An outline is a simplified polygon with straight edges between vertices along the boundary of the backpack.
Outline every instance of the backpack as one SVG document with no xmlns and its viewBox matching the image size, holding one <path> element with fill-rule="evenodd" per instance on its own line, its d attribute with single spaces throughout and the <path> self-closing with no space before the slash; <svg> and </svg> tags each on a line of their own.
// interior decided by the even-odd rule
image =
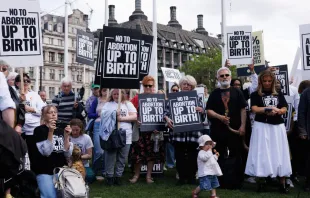
<svg viewBox="0 0 310 198">
<path fill-rule="evenodd" d="M 57 197 L 62 198 L 88 198 L 88 187 L 85 182 L 80 172 L 75 169 L 67 167 L 63 167 L 61 168 L 55 168 L 54 171 L 54 179 L 53 177 L 55 187 L 57 191 Z"/>
</svg>

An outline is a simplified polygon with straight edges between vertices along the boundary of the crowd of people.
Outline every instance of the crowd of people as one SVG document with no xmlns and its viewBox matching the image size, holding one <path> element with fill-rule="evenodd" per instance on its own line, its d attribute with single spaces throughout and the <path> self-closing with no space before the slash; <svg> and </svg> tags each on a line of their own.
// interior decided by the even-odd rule
<svg viewBox="0 0 310 198">
<path fill-rule="evenodd" d="M 34 172 L 41 198 L 56 198 L 56 191 L 53 181 L 54 169 L 58 167 L 69 166 L 73 150 L 77 145 L 82 153 L 78 156 L 86 170 L 85 181 L 90 183 L 96 180 L 105 180 L 107 185 L 120 185 L 125 182 L 122 178 L 126 164 L 132 167 L 133 175 L 128 182 L 134 185 L 139 179 L 142 164 L 147 166 L 147 172 L 145 176 L 145 183 L 150 184 L 155 182 L 152 176 L 153 165 L 158 163 L 168 168 L 176 168 L 177 185 L 191 184 L 196 185 L 199 178 L 199 186 L 192 191 L 192 198 L 198 198 L 200 191 L 211 191 L 211 198 L 217 198 L 216 188 L 221 187 L 228 189 L 240 189 L 245 181 L 258 184 L 258 191 L 264 191 L 269 182 L 278 180 L 279 189 L 283 193 L 288 193 L 293 184 L 298 181 L 298 176 L 305 176 L 305 190 L 310 191 L 310 110 L 310 81 L 302 81 L 298 89 L 290 85 L 290 95 L 293 99 L 293 107 L 291 121 L 291 129 L 287 131 L 284 122 L 283 115 L 287 114 L 288 104 L 281 90 L 282 86 L 275 76 L 273 67 L 269 67 L 258 75 L 254 72 L 254 65 L 249 65 L 251 84 L 245 87 L 240 79 L 232 79 L 229 62 L 217 71 L 217 87 L 209 94 L 206 85 L 197 85 L 195 78 L 189 75 L 183 76 L 181 80 L 170 88 L 169 93 L 193 91 L 198 86 L 205 88 L 205 99 L 195 108 L 201 117 L 204 129 L 200 131 L 190 131 L 179 133 L 173 133 L 174 125 L 168 101 L 163 114 L 163 118 L 166 123 L 166 131 L 140 132 L 139 109 L 139 98 L 137 90 L 106 89 L 94 84 L 91 88 L 92 94 L 87 100 L 84 106 L 72 90 L 72 81 L 65 77 L 61 82 L 61 91 L 49 104 L 46 99 L 46 94 L 43 90 L 38 93 L 31 90 L 31 78 L 25 73 L 21 76 L 9 71 L 9 65 L 1 60 L 0 65 L 0 105 L 1 125 L 7 125 L 26 142 L 30 165 L 30 171 Z M 107 139 L 116 128 L 120 128 L 126 132 L 125 144 L 122 148 L 102 150 L 102 141 Z M 162 91 L 156 91 L 156 80 L 151 76 L 146 76 L 142 81 L 143 91 L 139 94 L 167 94 Z M 10 187 L 6 185 L 4 194 L 8 198 L 12 197 Z M 83 115 L 82 106 L 87 113 L 87 118 Z M 160 142 L 154 145 L 155 139 Z"/>
</svg>

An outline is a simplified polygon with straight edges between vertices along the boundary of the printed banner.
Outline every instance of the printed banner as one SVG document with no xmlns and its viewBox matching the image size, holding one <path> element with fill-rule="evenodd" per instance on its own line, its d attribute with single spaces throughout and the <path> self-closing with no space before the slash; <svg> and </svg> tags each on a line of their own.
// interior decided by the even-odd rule
<svg viewBox="0 0 310 198">
<path fill-rule="evenodd" d="M 165 107 L 165 95 L 163 94 L 140 94 L 138 95 L 139 103 L 139 115 L 141 124 L 140 127 L 140 131 L 143 132 L 148 132 L 156 130 L 159 131 L 163 131 L 166 129 L 164 120 L 163 119 L 163 115 Z"/>
<path fill-rule="evenodd" d="M 288 73 L 288 69 L 287 65 L 280 65 L 278 66 L 272 66 L 277 69 L 276 70 L 274 73 L 276 77 L 276 79 L 280 81 L 282 86 L 282 93 L 285 95 L 290 95 L 289 90 L 289 82 Z"/>
<path fill-rule="evenodd" d="M 302 58 L 301 62 L 302 64 L 303 70 L 310 70 L 310 24 L 306 24 L 304 25 L 300 25 L 300 38 L 301 46 L 302 54 L 301 52 Z"/>
<path fill-rule="evenodd" d="M 175 133 L 182 132 L 194 131 L 198 131 L 203 129 L 203 127 L 200 115 L 196 110 L 196 107 L 200 106 L 199 105 L 198 97 L 196 91 L 185 91 L 187 92 L 169 93 L 168 95 L 171 115 L 172 115 L 173 126 L 174 126 L 173 130 Z"/>
<path fill-rule="evenodd" d="M 101 52 L 103 57 L 103 65 L 101 79 L 101 87 L 108 88 L 139 89 L 140 56 L 141 46 L 141 32 L 137 30 L 124 28 L 110 27 L 105 26 L 103 29 L 103 51 Z"/>
<path fill-rule="evenodd" d="M 282 117 L 284 120 L 285 125 L 286 127 L 286 131 L 289 131 L 291 126 L 292 116 L 293 106 L 294 100 L 292 96 L 285 96 L 286 101 L 288 104 L 288 108 L 286 114 L 282 115 Z"/>
<path fill-rule="evenodd" d="M 77 29 L 76 44 L 76 62 L 87 65 L 94 66 L 94 35 L 81 30 Z"/>
<path fill-rule="evenodd" d="M 149 70 L 150 66 L 152 52 L 153 42 L 153 36 L 146 35 L 142 35 L 141 45 L 141 49 L 140 66 L 140 80 L 141 80 L 146 76 L 149 74 Z"/>
<path fill-rule="evenodd" d="M 227 26 L 226 29 L 227 33 L 226 37 L 227 43 L 227 55 L 229 60 L 232 65 L 249 64 L 253 63 L 252 62 L 253 55 L 252 34 L 252 26 Z"/>
<path fill-rule="evenodd" d="M 43 66 L 41 23 L 40 14 L 40 7 L 39 0 L 12 0 L 8 1 L 2 1 L 0 11 L 1 26 L 0 41 L 0 60 L 6 61 L 11 67 L 26 67 Z"/>
<path fill-rule="evenodd" d="M 94 84 L 100 85 L 101 83 L 101 78 L 103 62 L 102 57 L 103 57 L 101 52 L 103 51 L 103 44 L 102 46 L 103 40 L 103 32 L 100 32 L 98 44 L 97 55 L 96 64 L 96 68 Z"/>
<path fill-rule="evenodd" d="M 162 174 L 163 172 L 163 165 L 161 163 L 157 163 L 153 165 L 152 175 L 153 174 Z M 146 174 L 147 172 L 147 164 L 143 164 L 141 167 L 140 172 L 140 174 Z"/>
<path fill-rule="evenodd" d="M 198 104 L 201 104 L 203 107 L 204 110 L 206 107 L 206 103 L 204 102 L 205 100 L 204 88 L 202 87 L 198 87 L 194 89 L 197 91 L 198 99 Z"/>
<path fill-rule="evenodd" d="M 161 68 L 161 69 L 165 79 L 165 81 L 170 82 L 174 82 L 179 83 L 179 81 L 182 77 L 182 75 L 179 70 L 170 68 L 162 67 Z"/>
</svg>

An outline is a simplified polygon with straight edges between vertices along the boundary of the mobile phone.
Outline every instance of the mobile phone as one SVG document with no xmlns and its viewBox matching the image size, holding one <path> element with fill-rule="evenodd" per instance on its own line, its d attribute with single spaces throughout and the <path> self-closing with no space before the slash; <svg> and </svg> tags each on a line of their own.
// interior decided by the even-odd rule
<svg viewBox="0 0 310 198">
<path fill-rule="evenodd" d="M 57 120 L 56 123 L 56 127 L 58 128 L 65 129 L 67 127 L 68 123 L 61 121 Z"/>
<path fill-rule="evenodd" d="M 268 113 L 272 111 L 272 108 L 266 108 L 264 109 L 266 113 Z"/>
</svg>

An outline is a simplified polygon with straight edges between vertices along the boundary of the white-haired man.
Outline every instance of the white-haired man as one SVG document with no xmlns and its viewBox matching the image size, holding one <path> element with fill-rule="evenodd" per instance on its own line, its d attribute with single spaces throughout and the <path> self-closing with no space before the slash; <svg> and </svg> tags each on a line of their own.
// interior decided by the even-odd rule
<svg viewBox="0 0 310 198">
<path fill-rule="evenodd" d="M 73 110 L 77 108 L 78 106 L 78 104 L 75 98 L 75 95 L 73 91 L 72 90 L 72 81 L 68 78 L 63 78 L 61 81 L 61 90 L 62 90 L 59 95 L 55 96 L 55 97 L 52 101 L 52 105 L 54 105 L 57 107 L 58 111 L 58 120 L 68 123 L 70 122 L 70 121 L 73 117 Z"/>
<path fill-rule="evenodd" d="M 216 149 L 221 155 L 220 159 L 228 156 L 227 150 L 229 150 L 229 156 L 234 157 L 237 159 L 242 159 L 243 149 L 242 137 L 245 133 L 246 117 L 246 110 L 247 104 L 245 98 L 240 90 L 230 86 L 231 80 L 231 72 L 228 68 L 224 67 L 217 70 L 217 77 L 220 87 L 214 90 L 210 95 L 208 100 L 207 107 L 208 118 L 211 123 L 211 127 L 210 129 L 212 138 L 217 144 Z M 233 188 L 240 188 L 243 180 L 243 172 L 242 168 L 240 169 L 242 161 L 237 162 L 232 169 L 238 168 L 241 170 L 234 170 L 237 171 L 238 178 L 235 178 L 236 182 L 233 184 L 227 184 L 233 186 Z M 229 128 L 239 131 L 239 134 L 232 132 Z"/>
</svg>

